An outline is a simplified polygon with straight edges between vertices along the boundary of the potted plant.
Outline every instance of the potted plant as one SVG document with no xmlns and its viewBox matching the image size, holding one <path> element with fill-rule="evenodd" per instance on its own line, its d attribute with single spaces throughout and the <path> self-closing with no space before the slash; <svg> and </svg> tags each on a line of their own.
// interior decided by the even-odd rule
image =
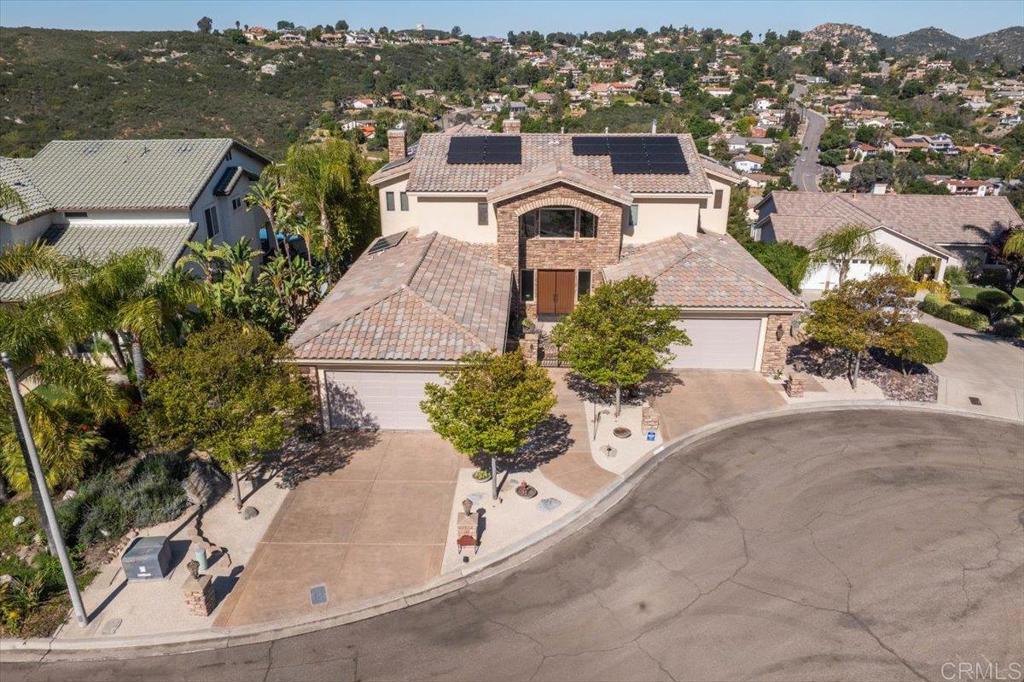
<svg viewBox="0 0 1024 682">
<path fill-rule="evenodd" d="M 479 469 L 472 474 L 473 479 L 480 482 L 486 482 L 491 480 L 492 475 L 490 470 L 486 469 Z"/>
</svg>

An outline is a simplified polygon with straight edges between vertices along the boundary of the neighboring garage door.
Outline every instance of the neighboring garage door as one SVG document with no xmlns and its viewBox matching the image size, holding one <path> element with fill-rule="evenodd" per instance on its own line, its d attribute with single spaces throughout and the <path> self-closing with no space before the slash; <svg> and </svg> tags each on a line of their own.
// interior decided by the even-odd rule
<svg viewBox="0 0 1024 682">
<path fill-rule="evenodd" d="M 693 345 L 688 346 L 672 346 L 676 358 L 668 365 L 673 368 L 744 369 L 754 369 L 760 337 L 760 319 L 689 319 L 681 322 Z"/>
<path fill-rule="evenodd" d="M 369 428 L 412 430 L 426 430 L 430 428 L 426 416 L 419 408 L 419 402 L 425 397 L 424 388 L 425 383 L 437 383 L 440 377 L 435 372 L 397 372 L 347 371 L 335 372 L 327 371 L 326 376 L 327 398 L 331 427 L 344 429 Z"/>
</svg>

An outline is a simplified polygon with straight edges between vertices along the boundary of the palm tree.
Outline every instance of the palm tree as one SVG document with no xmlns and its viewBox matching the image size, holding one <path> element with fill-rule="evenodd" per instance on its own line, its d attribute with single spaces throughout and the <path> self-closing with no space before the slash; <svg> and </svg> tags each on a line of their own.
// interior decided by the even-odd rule
<svg viewBox="0 0 1024 682">
<path fill-rule="evenodd" d="M 7 183 L 0 181 L 0 213 L 4 208 L 14 207 L 24 213 L 28 208 L 26 203 L 17 191 L 12 186 Z"/>
<path fill-rule="evenodd" d="M 338 249 L 347 247 L 348 233 L 347 226 L 332 223 L 332 216 L 336 221 L 346 204 L 351 202 L 359 179 L 353 172 L 360 162 L 353 146 L 344 139 L 331 138 L 319 145 L 305 144 L 292 145 L 287 154 L 284 169 L 284 175 L 289 196 L 295 200 L 305 216 L 317 216 L 320 229 L 320 238 L 326 255 L 325 265 L 329 272 L 331 268 L 331 257 Z"/>
<path fill-rule="evenodd" d="M 218 269 L 217 265 L 224 252 L 224 245 L 217 245 L 209 238 L 202 242 L 190 241 L 185 244 L 189 252 L 181 258 L 179 263 L 183 265 L 196 265 L 203 274 L 204 279 L 208 284 L 213 282 Z"/>
<path fill-rule="evenodd" d="M 248 207 L 259 207 L 267 218 L 268 224 L 269 238 L 273 242 L 275 251 L 280 253 L 280 248 L 277 242 L 277 234 L 275 222 L 277 209 L 287 203 L 287 197 L 271 173 L 265 173 L 258 182 L 250 187 L 249 191 L 245 198 L 245 202 Z"/>
<path fill-rule="evenodd" d="M 303 240 L 305 247 L 307 261 L 311 268 L 315 268 L 312 252 L 315 247 L 316 241 L 318 234 L 318 226 L 314 223 L 307 220 L 303 220 L 296 225 L 294 229 L 295 233 Z"/>
<path fill-rule="evenodd" d="M 901 262 L 897 253 L 890 247 L 877 244 L 871 236 L 872 230 L 861 225 L 845 225 L 834 231 L 823 234 L 816 240 L 811 250 L 809 261 L 821 265 L 833 264 L 838 270 L 838 284 L 842 285 L 846 280 L 853 260 L 865 260 L 873 264 L 879 264 L 894 272 L 898 270 Z"/>
<path fill-rule="evenodd" d="M 1021 282 L 1022 271 L 1024 271 L 1024 229 L 1018 228 L 1010 232 L 1001 250 L 1001 254 L 1008 265 L 1010 270 L 1009 292 L 1012 296 L 1014 290 Z"/>
</svg>

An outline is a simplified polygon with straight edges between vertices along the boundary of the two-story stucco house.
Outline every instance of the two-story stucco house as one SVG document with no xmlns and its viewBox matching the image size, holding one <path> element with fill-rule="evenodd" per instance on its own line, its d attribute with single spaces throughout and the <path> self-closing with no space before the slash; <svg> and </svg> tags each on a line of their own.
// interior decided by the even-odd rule
<svg viewBox="0 0 1024 682">
<path fill-rule="evenodd" d="M 437 381 L 437 372 L 469 351 L 512 348 L 518 335 L 509 322 L 524 315 L 545 323 L 571 312 L 579 299 L 601 283 L 634 275 L 648 276 L 658 284 L 657 302 L 678 307 L 693 345 L 674 349 L 673 366 L 762 370 L 781 365 L 790 318 L 803 305 L 726 233 L 731 188 L 742 179 L 732 171 L 700 156 L 690 135 L 614 135 L 520 134 L 518 121 L 509 120 L 500 135 L 465 126 L 422 136 L 414 149 L 406 149 L 404 130 L 388 131 L 390 161 L 369 179 L 379 192 L 383 236 L 362 255 L 290 340 L 299 364 L 316 371 L 325 427 L 374 426 L 420 430 L 429 427 L 418 406 L 425 382 Z"/>
<path fill-rule="evenodd" d="M 0 250 L 14 244 L 27 244 L 42 239 L 64 254 L 100 259 L 138 247 L 153 247 L 162 253 L 167 268 L 184 252 L 186 242 L 193 239 L 233 243 L 245 237 L 258 246 L 263 218 L 259 211 L 249 211 L 242 200 L 269 160 L 250 148 L 231 139 L 166 139 L 162 140 L 109 140 L 51 141 L 33 158 L 0 158 L 0 180 L 11 187 L 22 197 L 25 207 L 10 205 L 0 210 Z M 54 281 L 28 274 L 12 282 L 0 282 L 0 301 L 21 299 L 55 291 Z"/>
</svg>

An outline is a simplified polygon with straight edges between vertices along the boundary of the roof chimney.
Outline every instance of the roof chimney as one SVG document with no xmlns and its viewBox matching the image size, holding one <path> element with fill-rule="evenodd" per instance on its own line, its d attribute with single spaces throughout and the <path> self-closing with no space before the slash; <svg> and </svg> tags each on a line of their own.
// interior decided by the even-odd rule
<svg viewBox="0 0 1024 682">
<path fill-rule="evenodd" d="M 403 127 L 387 130 L 388 153 L 389 161 L 393 162 L 404 159 L 407 155 L 406 132 Z"/>
<path fill-rule="evenodd" d="M 651 134 L 656 136 L 657 132 L 657 119 L 653 119 L 652 121 L 651 128 Z"/>
<path fill-rule="evenodd" d="M 512 134 L 516 135 L 521 133 L 521 121 L 515 118 L 514 112 L 509 117 L 502 122 L 502 132 L 508 134 Z"/>
<path fill-rule="evenodd" d="M 872 186 L 871 194 L 876 195 L 882 195 L 886 194 L 887 190 L 887 183 L 877 182 Z"/>
</svg>

